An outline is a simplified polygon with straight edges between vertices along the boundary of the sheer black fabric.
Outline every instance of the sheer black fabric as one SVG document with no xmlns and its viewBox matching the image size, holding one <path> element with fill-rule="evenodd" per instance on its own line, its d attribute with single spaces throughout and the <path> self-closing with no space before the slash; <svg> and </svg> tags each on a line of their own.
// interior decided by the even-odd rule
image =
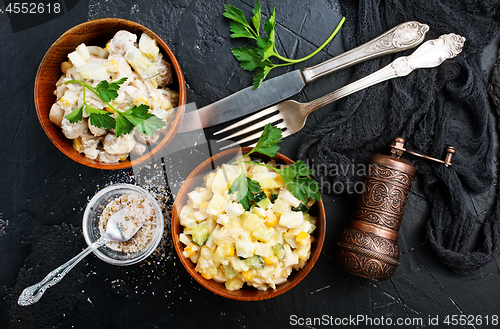
<svg viewBox="0 0 500 329">
<path fill-rule="evenodd" d="M 485 192 L 495 181 L 494 129 L 485 76 L 481 69 L 480 58 L 483 48 L 490 43 L 499 30 L 500 20 L 500 2 L 495 0 L 478 1 L 474 0 L 340 0 L 346 20 L 342 33 L 346 50 L 368 41 L 400 23 L 415 20 L 431 26 L 425 40 L 434 39 L 443 34 L 456 33 L 467 38 L 461 54 L 433 69 L 420 69 L 403 78 L 392 79 L 356 93 L 340 101 L 338 108 L 305 139 L 299 150 L 299 158 L 307 162 L 314 168 L 344 168 L 366 162 L 370 154 L 387 152 L 386 146 L 397 136 L 405 137 L 407 149 L 438 158 L 444 158 L 446 146 L 453 145 L 457 151 L 451 167 L 420 160 L 411 159 L 425 185 L 425 192 L 432 206 L 427 228 L 428 238 L 442 261 L 458 274 L 480 269 L 500 253 L 500 209 L 496 209 L 484 219 L 478 242 L 471 242 L 471 234 L 478 219 L 467 192 Z M 376 59 L 357 65 L 353 70 L 353 81 L 361 78 L 383 67 L 399 56 L 411 54 L 411 49 L 402 54 L 396 54 Z M 318 171 L 315 177 L 323 186 L 360 180 L 353 171 L 327 170 Z"/>
</svg>

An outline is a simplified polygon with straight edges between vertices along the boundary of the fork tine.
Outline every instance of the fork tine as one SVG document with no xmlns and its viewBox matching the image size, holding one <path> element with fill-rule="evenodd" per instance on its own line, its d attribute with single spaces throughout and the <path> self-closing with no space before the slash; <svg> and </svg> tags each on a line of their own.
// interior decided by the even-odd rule
<svg viewBox="0 0 500 329">
<path fill-rule="evenodd" d="M 250 123 L 270 114 L 271 114 L 277 111 L 276 107 L 274 106 L 273 106 L 258 112 L 254 114 L 229 126 L 214 133 L 213 135 L 216 135 L 232 130 L 248 123 Z"/>
<path fill-rule="evenodd" d="M 246 142 L 258 139 L 260 136 L 262 132 L 263 131 L 259 131 L 254 134 L 250 136 L 244 138 L 238 141 L 236 141 L 232 143 L 221 148 L 221 150 L 225 150 L 224 149 L 233 147 L 237 145 L 240 145 Z M 218 140 L 217 142 L 219 142 Z"/>
<path fill-rule="evenodd" d="M 240 140 L 234 142 L 221 148 L 221 150 L 222 150 L 236 146 L 250 141 L 257 140 L 261 135 L 263 130 L 261 129 L 255 133 Z M 286 129 L 286 127 L 283 122 L 282 122 L 274 126 L 281 129 Z M 282 137 L 286 137 L 290 135 L 286 130 L 282 132 Z M 253 147 L 257 144 L 256 143 L 252 144 L 248 146 Z"/>
<path fill-rule="evenodd" d="M 290 130 L 286 127 L 285 122 L 281 122 L 280 124 L 276 125 L 276 127 L 282 129 L 282 138 L 288 137 L 289 136 L 293 134 L 294 133 L 290 133 Z M 252 148 L 256 146 L 257 142 L 254 143 L 247 146 L 249 147 L 253 147 Z"/>
<path fill-rule="evenodd" d="M 281 119 L 283 119 L 279 112 L 277 114 L 262 121 L 260 121 L 250 126 L 236 132 L 226 137 L 220 139 L 216 142 L 220 142 L 225 140 L 229 140 L 235 137 L 237 137 L 251 132 L 257 130 L 261 130 L 265 125 L 269 123 L 271 124 Z"/>
</svg>

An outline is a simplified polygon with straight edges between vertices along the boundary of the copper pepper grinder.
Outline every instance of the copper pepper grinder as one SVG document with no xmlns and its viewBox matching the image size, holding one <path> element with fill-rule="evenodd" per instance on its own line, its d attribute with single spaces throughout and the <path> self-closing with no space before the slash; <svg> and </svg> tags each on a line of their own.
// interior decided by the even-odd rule
<svg viewBox="0 0 500 329">
<path fill-rule="evenodd" d="M 368 174 L 365 178 L 365 192 L 359 196 L 352 220 L 347 228 L 343 230 L 337 243 L 336 258 L 342 268 L 351 273 L 376 281 L 386 280 L 392 276 L 399 264 L 399 257 L 398 234 L 416 170 L 408 161 L 400 158 L 404 152 L 442 163 L 446 166 L 451 166 L 451 159 L 456 150 L 448 146 L 445 160 L 440 160 L 406 150 L 404 146 L 405 140 L 398 136 L 390 145 L 392 155 L 373 154 L 369 159 Z"/>
</svg>

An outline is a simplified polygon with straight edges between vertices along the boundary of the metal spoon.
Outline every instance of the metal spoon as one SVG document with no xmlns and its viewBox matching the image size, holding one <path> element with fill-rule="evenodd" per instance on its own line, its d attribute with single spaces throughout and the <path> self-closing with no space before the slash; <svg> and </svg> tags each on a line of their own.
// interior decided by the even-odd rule
<svg viewBox="0 0 500 329">
<path fill-rule="evenodd" d="M 25 306 L 36 303 L 42 296 L 46 290 L 56 284 L 80 261 L 90 253 L 110 241 L 114 241 L 121 242 L 126 241 L 133 237 L 138 230 L 142 227 L 143 223 L 137 223 L 128 216 L 127 208 L 124 208 L 113 214 L 108 221 L 105 235 L 104 235 L 73 258 L 51 272 L 40 282 L 24 289 L 18 300 L 18 305 Z"/>
</svg>

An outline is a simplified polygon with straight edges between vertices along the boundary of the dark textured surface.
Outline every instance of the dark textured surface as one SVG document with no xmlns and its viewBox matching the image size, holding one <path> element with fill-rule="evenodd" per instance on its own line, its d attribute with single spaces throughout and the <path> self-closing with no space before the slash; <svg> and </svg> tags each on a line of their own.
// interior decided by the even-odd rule
<svg viewBox="0 0 500 329">
<path fill-rule="evenodd" d="M 432 245 L 441 260 L 457 273 L 462 274 L 477 270 L 500 255 L 500 214 L 494 212 L 484 219 L 484 229 L 474 236 L 476 245 L 472 249 L 470 237 L 477 219 L 475 208 L 464 201 L 468 198 L 468 191 L 483 192 L 489 189 L 495 181 L 495 171 L 491 159 L 496 156 L 495 147 L 494 124 L 490 116 L 492 112 L 480 60 L 482 50 L 494 40 L 500 28 L 500 4 L 497 0 L 479 2 L 474 0 L 436 0 L 430 5 L 427 0 L 401 1 L 345 0 L 341 3 L 348 22 L 344 26 L 345 45 L 350 48 L 366 41 L 399 22 L 413 19 L 426 22 L 432 27 L 426 36 L 433 39 L 452 31 L 464 38 L 465 43 L 459 56 L 432 69 L 416 70 L 403 79 L 393 79 L 356 93 L 339 102 L 339 109 L 316 128 L 305 140 L 298 153 L 301 159 L 307 158 L 314 167 L 316 163 L 331 163 L 345 166 L 366 161 L 372 153 L 378 152 L 398 136 L 405 138 L 405 147 L 418 153 L 441 158 L 447 146 L 452 145 L 457 151 L 453 159 L 453 169 L 448 169 L 429 161 L 411 159 L 425 183 L 425 193 L 431 200 L 431 217 L 428 222 L 427 234 Z M 384 67 L 393 59 L 387 56 L 357 65 L 353 75 L 357 79 Z M 331 175 L 320 173 L 315 176 L 324 185 L 330 186 L 348 180 L 359 180 L 356 174 Z"/>
<path fill-rule="evenodd" d="M 78 253 L 85 245 L 81 232 L 81 219 L 86 203 L 101 187 L 118 182 L 134 182 L 134 173 L 128 170 L 112 172 L 86 168 L 66 158 L 51 144 L 38 123 L 33 102 L 33 82 L 39 62 L 52 42 L 67 29 L 86 20 L 104 17 L 119 17 L 134 20 L 152 29 L 170 45 L 183 68 L 188 86 L 188 102 L 194 102 L 201 107 L 251 84 L 252 75 L 242 70 L 229 52 L 230 47 L 245 43 L 240 40 L 230 40 L 228 22 L 222 16 L 223 2 L 194 0 L 158 2 L 80 0 L 71 10 L 53 20 L 22 30 L 13 29 L 3 6 L 0 15 L 1 94 L 0 195 L 0 328 L 285 328 L 293 326 L 290 317 L 347 319 L 364 315 L 376 319 L 422 319 L 423 324 L 396 326 L 402 328 L 427 328 L 429 319 L 439 316 L 439 328 L 496 328 L 491 322 L 492 316 L 500 316 L 498 292 L 500 281 L 499 260 L 494 261 L 478 272 L 466 275 L 454 275 L 436 257 L 426 237 L 425 224 L 429 215 L 429 202 L 422 193 L 422 182 L 416 177 L 400 232 L 401 264 L 392 279 L 377 284 L 342 272 L 332 259 L 335 239 L 349 219 L 354 204 L 346 197 L 325 197 L 328 224 L 326 242 L 317 264 L 305 280 L 292 290 L 270 300 L 252 303 L 224 299 L 207 291 L 189 277 L 178 261 L 168 233 L 159 250 L 143 263 L 127 267 L 113 267 L 90 255 L 78 265 L 56 286 L 48 290 L 37 304 L 27 307 L 17 306 L 17 298 L 24 288 L 39 281 L 50 271 Z M 335 1 L 313 0 L 304 2 L 288 1 L 262 1 L 263 13 L 267 14 L 276 6 L 278 50 L 294 59 L 306 55 L 323 42 L 335 27 L 340 17 L 340 4 Z M 320 80 L 306 87 L 295 99 L 302 101 L 312 100 L 337 88 L 348 81 L 351 71 L 346 70 Z M 283 141 L 282 152 L 294 159 L 299 143 L 336 107 L 331 105 L 313 113 L 303 131 Z M 205 146 L 168 156 L 164 164 L 172 179 L 180 166 L 185 173 L 206 155 Z M 299 67 L 313 65 L 344 51 L 340 38 L 336 38 L 326 49 Z M 485 215 L 494 200 L 493 191 L 469 197 L 478 214 Z M 483 63 L 485 80 L 490 73 L 498 50 L 498 39 L 484 50 Z M 482 317 L 482 324 L 449 326 L 443 323 L 447 315 Z M 227 1 L 249 13 L 254 1 Z M 159 183 L 135 172 L 142 184 L 152 186 Z M 326 324 L 304 322 L 303 328 L 322 328 Z M 368 322 L 338 327 L 373 328 Z M 178 136 L 173 146 L 189 144 L 185 138 Z M 287 67 L 272 73 L 276 75 L 295 68 Z M 66 1 L 66 7 L 71 8 L 75 1 Z M 170 179 L 174 191 L 179 187 Z M 146 170 L 155 171 L 154 165 Z"/>
</svg>

